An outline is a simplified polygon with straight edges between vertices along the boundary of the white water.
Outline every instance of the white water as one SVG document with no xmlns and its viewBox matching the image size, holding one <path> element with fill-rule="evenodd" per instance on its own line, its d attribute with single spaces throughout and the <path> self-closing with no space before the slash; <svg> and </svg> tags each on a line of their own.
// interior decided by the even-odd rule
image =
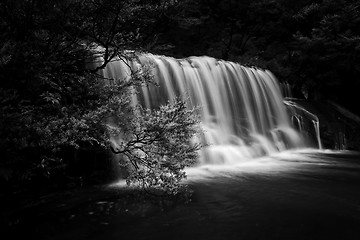
<svg viewBox="0 0 360 240">
<path fill-rule="evenodd" d="M 218 60 L 208 57 L 192 57 L 185 59 L 176 59 L 168 57 L 146 54 L 139 57 L 137 61 L 126 62 L 116 61 L 109 63 L 103 73 L 104 77 L 116 79 L 125 79 L 130 76 L 130 66 L 134 72 L 144 66 L 153 66 L 152 72 L 158 85 L 147 85 L 138 90 L 139 94 L 134 97 L 134 103 L 139 103 L 149 108 L 154 108 L 173 100 L 177 96 L 182 96 L 187 102 L 189 107 L 200 107 L 199 114 L 201 118 L 201 126 L 204 131 L 202 140 L 205 146 L 201 152 L 200 164 L 236 164 L 251 159 L 280 152 L 289 149 L 303 148 L 305 144 L 299 133 L 292 127 L 283 102 L 283 96 L 276 78 L 270 71 L 242 66 L 236 63 Z"/>
<path fill-rule="evenodd" d="M 322 149 L 322 145 L 320 135 L 319 121 L 312 120 L 314 121 L 312 121 L 313 123 L 316 134 L 318 145 L 318 146 L 320 150 Z"/>
<path fill-rule="evenodd" d="M 283 101 L 286 105 L 291 107 L 292 113 L 292 119 L 296 124 L 301 134 L 305 134 L 306 130 L 307 131 L 305 127 L 304 126 L 304 121 L 303 116 L 310 120 L 314 129 L 317 143 L 318 145 L 318 149 L 322 150 L 323 149 L 320 135 L 320 131 L 319 118 L 314 114 L 310 112 L 296 103 L 290 100 Z"/>
</svg>

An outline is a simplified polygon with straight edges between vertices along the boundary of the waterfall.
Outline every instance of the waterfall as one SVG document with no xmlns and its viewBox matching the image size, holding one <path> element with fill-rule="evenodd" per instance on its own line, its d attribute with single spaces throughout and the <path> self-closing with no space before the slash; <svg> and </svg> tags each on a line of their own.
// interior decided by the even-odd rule
<svg viewBox="0 0 360 240">
<path fill-rule="evenodd" d="M 320 135 L 320 133 L 319 120 L 315 121 L 317 120 L 312 120 L 316 135 L 316 137 L 318 144 L 319 149 L 322 149 L 322 145 Z"/>
<path fill-rule="evenodd" d="M 286 98 L 292 98 L 293 96 L 292 97 L 292 92 L 290 84 L 286 82 L 282 83 L 280 85 L 282 92 L 283 96 Z"/>
<path fill-rule="evenodd" d="M 321 151 L 322 147 L 323 149 L 320 134 L 320 122 L 318 117 L 314 114 L 307 110 L 303 107 L 295 102 L 287 98 L 284 102 L 286 106 L 288 106 L 291 112 L 293 124 L 296 126 L 302 136 L 310 135 L 313 131 L 315 134 L 315 138 L 317 142 L 318 147 Z M 312 124 L 312 129 L 308 126 Z"/>
<path fill-rule="evenodd" d="M 144 66 L 151 66 L 154 79 L 157 84 L 147 84 L 139 89 L 133 99 L 135 104 L 139 103 L 151 109 L 172 100 L 177 96 L 181 96 L 186 100 L 189 107 L 199 107 L 199 112 L 203 133 L 202 140 L 204 147 L 201 151 L 200 164 L 208 164 L 233 163 L 290 149 L 303 147 L 304 143 L 300 134 L 292 126 L 284 104 L 281 89 L 276 78 L 270 71 L 251 67 L 245 67 L 237 63 L 220 60 L 208 57 L 191 57 L 184 59 L 179 59 L 149 54 L 143 54 L 136 59 L 126 62 L 118 60 L 109 63 L 103 71 L 103 75 L 108 78 L 123 79 L 130 76 L 130 67 L 133 71 L 140 69 Z"/>
</svg>

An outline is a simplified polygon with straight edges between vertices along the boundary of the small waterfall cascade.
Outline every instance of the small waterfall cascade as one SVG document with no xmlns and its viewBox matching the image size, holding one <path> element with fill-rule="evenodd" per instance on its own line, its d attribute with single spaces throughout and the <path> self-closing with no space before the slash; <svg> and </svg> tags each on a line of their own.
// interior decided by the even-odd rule
<svg viewBox="0 0 360 240">
<path fill-rule="evenodd" d="M 282 82 L 284 83 L 280 83 L 280 87 L 284 98 L 290 98 L 294 97 L 292 95 L 291 85 L 287 82 Z"/>
<path fill-rule="evenodd" d="M 319 120 L 315 121 L 317 120 L 312 120 L 316 135 L 316 137 L 318 144 L 319 149 L 322 149 L 322 145 L 320 135 L 320 133 Z"/>
<path fill-rule="evenodd" d="M 150 66 L 156 84 L 146 84 L 139 89 L 133 99 L 135 104 L 141 104 L 151 109 L 171 101 L 177 96 L 181 96 L 187 101 L 188 107 L 198 107 L 203 133 L 201 140 L 204 146 L 201 150 L 199 164 L 234 164 L 246 160 L 290 149 L 301 148 L 305 146 L 302 136 L 292 125 L 283 101 L 283 94 L 276 78 L 270 71 L 251 67 L 245 67 L 237 63 L 219 60 L 208 57 L 191 57 L 184 59 L 179 59 L 149 54 L 138 55 L 137 60 L 125 61 L 121 60 L 110 62 L 102 73 L 106 78 L 123 79 L 130 76 L 131 71 L 140 70 L 146 66 Z"/>
<path fill-rule="evenodd" d="M 310 112 L 295 102 L 288 99 L 287 98 L 284 102 L 291 112 L 291 117 L 293 124 L 303 136 L 310 135 L 308 134 L 314 132 L 318 147 L 320 150 L 323 149 L 320 134 L 320 125 L 319 118 L 314 114 Z M 310 124 L 313 127 L 309 127 Z"/>
</svg>

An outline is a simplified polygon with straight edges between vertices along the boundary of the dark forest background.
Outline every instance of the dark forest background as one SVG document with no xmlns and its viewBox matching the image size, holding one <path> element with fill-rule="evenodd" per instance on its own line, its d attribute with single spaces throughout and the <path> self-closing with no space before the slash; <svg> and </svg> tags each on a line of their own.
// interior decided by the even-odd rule
<svg viewBox="0 0 360 240">
<path fill-rule="evenodd" d="M 237 1 L 233 0 L 217 1 L 194 0 L 196 1 L 179 1 L 178 5 L 168 13 L 164 15 L 160 23 L 164 30 L 159 34 L 158 45 L 153 47 L 152 52 L 179 57 L 185 57 L 193 55 L 206 55 L 268 69 L 274 73 L 280 81 L 290 83 L 297 96 L 309 99 L 330 99 L 359 114 L 357 93 L 360 88 L 360 66 L 359 62 L 360 40 L 360 1 L 348 0 L 325 0 L 321 1 L 305 0 L 245 0 Z"/>
<path fill-rule="evenodd" d="M 107 171 L 103 162 L 99 165 L 98 160 L 104 157 L 106 145 L 106 129 L 100 123 L 103 118 L 116 103 L 122 105 L 121 114 L 128 111 L 128 86 L 118 86 L 114 89 L 109 89 L 100 84 L 96 72 L 115 57 L 123 57 L 127 49 L 139 52 L 148 52 L 181 58 L 204 55 L 267 69 L 273 72 L 280 82 L 286 82 L 292 86 L 295 97 L 313 101 L 331 100 L 356 114 L 360 114 L 358 104 L 360 100 L 360 1 L 356 0 L 189 0 L 164 0 L 160 1 L 146 0 L 94 0 L 90 1 L 72 0 L 2 0 L 0 4 L 0 121 L 1 149 L 0 178 L 5 182 L 33 179 L 41 175 L 40 181 L 51 176 L 60 177 L 64 183 L 64 168 L 68 182 L 82 184 L 84 175 L 90 181 L 94 169 Z M 101 46 L 105 64 L 92 69 L 87 66 L 95 59 L 94 48 Z M 134 74 L 131 85 L 149 81 L 148 76 Z M 129 113 L 120 125 L 133 120 Z M 113 99 L 115 94 L 120 97 Z"/>
</svg>

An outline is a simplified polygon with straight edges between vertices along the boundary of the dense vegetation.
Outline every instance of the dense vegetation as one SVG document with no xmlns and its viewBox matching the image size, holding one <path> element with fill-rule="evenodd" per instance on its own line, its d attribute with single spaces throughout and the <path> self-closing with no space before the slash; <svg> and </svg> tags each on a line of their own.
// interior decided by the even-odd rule
<svg viewBox="0 0 360 240">
<path fill-rule="evenodd" d="M 360 110 L 354 103 L 359 101 L 357 92 L 360 87 L 360 27 L 360 2 L 356 0 L 228 0 L 221 1 L 210 0 L 179 1 L 177 6 L 167 18 L 168 31 L 164 33 L 162 40 L 165 47 L 153 50 L 164 54 L 185 57 L 191 55 L 208 55 L 218 58 L 236 61 L 246 65 L 252 65 L 272 70 L 280 81 L 291 83 L 298 97 L 304 97 L 310 100 L 319 99 L 330 99 L 359 114 Z"/>
<path fill-rule="evenodd" d="M 112 136 L 125 133 L 126 137 L 122 145 L 113 145 L 113 151 L 123 155 L 130 161 L 129 180 L 176 192 L 180 181 L 184 176 L 183 167 L 194 162 L 197 146 L 186 144 L 196 131 L 196 123 L 191 110 L 186 110 L 180 100 L 173 105 L 165 106 L 152 113 L 142 109 L 134 111 L 130 106 L 129 88 L 153 80 L 147 71 L 133 72 L 130 81 L 125 83 L 116 79 L 112 85 L 104 83 L 109 81 L 98 76 L 96 72 L 114 58 L 132 58 L 125 54 L 126 50 L 147 51 L 179 57 L 194 55 L 205 55 L 270 69 L 280 80 L 290 83 L 298 96 L 310 99 L 332 99 L 359 114 L 360 110 L 353 102 L 358 101 L 360 54 L 360 3 L 356 0 L 184 0 L 164 0 L 160 1 L 144 0 L 2 0 L 0 4 L 0 147 L 1 151 L 0 178 L 9 182 L 39 178 L 71 177 L 78 178 L 92 173 L 86 172 L 90 165 L 105 166 L 104 161 Z M 103 62 L 95 67 L 88 65 L 101 55 Z M 110 126 L 105 120 L 111 116 L 116 123 Z"/>
<path fill-rule="evenodd" d="M 113 79 L 105 79 L 97 74 L 98 70 L 105 67 L 110 60 L 134 57 L 125 53 L 128 48 L 140 52 L 153 41 L 159 18 L 164 11 L 171 5 L 171 1 L 161 1 L 154 4 L 150 1 L 56 0 L 10 0 L 0 2 L 0 37 L 1 47 L 0 76 L 1 80 L 0 141 L 1 151 L 0 176 L 2 181 L 17 183 L 30 180 L 44 182 L 44 179 L 58 179 L 62 182 L 78 180 L 79 184 L 92 179 L 91 174 L 107 173 L 108 153 L 111 145 L 114 152 L 122 155 L 122 163 L 127 165 L 127 177 L 129 182 L 139 184 L 147 189 L 160 189 L 172 194 L 177 193 L 181 187 L 180 182 L 185 176 L 183 171 L 184 167 L 193 164 L 197 156 L 198 145 L 189 144 L 196 131 L 196 121 L 191 110 L 187 110 L 181 100 L 152 111 L 132 107 L 130 89 L 145 83 L 152 84 L 152 77 L 147 69 L 132 72 L 129 80 Z M 103 61 L 99 64 L 91 64 L 99 59 Z M 121 135 L 121 141 L 111 143 Z"/>
</svg>

